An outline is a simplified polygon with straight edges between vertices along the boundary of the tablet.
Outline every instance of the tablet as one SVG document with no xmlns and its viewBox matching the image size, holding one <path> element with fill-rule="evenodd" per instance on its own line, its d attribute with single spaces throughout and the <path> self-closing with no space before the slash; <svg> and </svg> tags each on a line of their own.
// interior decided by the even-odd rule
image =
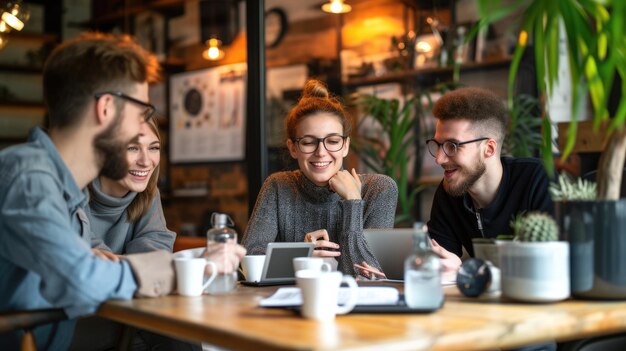
<svg viewBox="0 0 626 351">
<path fill-rule="evenodd" d="M 241 281 L 242 284 L 250 286 L 259 286 L 282 285 L 295 284 L 295 275 L 293 267 L 293 258 L 300 257 L 311 257 L 316 243 L 298 242 L 274 242 L 268 244 L 266 252 L 266 258 L 262 272 L 261 281 L 255 282 Z"/>
</svg>

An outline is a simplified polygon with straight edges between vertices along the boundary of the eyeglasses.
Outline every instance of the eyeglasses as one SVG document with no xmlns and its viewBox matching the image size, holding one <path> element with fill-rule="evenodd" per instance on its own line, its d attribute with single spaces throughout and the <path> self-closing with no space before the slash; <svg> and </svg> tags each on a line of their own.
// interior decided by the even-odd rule
<svg viewBox="0 0 626 351">
<path fill-rule="evenodd" d="M 145 109 L 142 114 L 146 123 L 152 118 L 156 111 L 156 107 L 153 105 L 134 98 L 123 93 L 118 91 L 113 92 L 109 91 L 107 92 L 96 93 L 94 96 L 96 100 L 97 100 L 104 95 L 108 94 L 113 96 L 118 97 L 144 107 Z"/>
<path fill-rule="evenodd" d="M 426 143 L 429 153 L 434 157 L 436 157 L 439 147 L 441 147 L 446 156 L 451 157 L 455 156 L 457 152 L 459 147 L 465 144 L 477 142 L 490 139 L 486 137 L 475 139 L 463 142 L 456 142 L 447 140 L 442 143 L 437 142 L 436 140 L 432 139 L 427 140 Z"/>
<path fill-rule="evenodd" d="M 317 151 L 320 144 L 322 142 L 326 150 L 330 152 L 334 152 L 338 151 L 342 149 L 345 143 L 347 136 L 338 135 L 332 134 L 334 135 L 329 135 L 323 138 L 318 138 L 311 136 L 304 136 L 299 138 L 293 139 L 301 153 L 309 154 L 313 153 Z"/>
</svg>

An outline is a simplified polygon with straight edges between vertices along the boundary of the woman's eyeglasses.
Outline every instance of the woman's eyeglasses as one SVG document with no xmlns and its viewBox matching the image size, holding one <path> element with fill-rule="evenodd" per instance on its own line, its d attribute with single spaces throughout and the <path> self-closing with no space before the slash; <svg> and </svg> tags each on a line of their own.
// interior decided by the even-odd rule
<svg viewBox="0 0 626 351">
<path fill-rule="evenodd" d="M 337 135 L 329 135 L 323 138 L 318 138 L 311 136 L 304 136 L 293 140 L 296 144 L 300 152 L 307 154 L 316 152 L 321 142 L 327 151 L 331 152 L 335 152 L 341 150 L 345 143 L 347 136 Z"/>
</svg>

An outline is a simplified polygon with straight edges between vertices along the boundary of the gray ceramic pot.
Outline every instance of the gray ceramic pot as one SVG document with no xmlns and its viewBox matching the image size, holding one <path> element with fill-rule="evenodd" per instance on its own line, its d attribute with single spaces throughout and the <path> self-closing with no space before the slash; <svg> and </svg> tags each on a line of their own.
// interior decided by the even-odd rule
<svg viewBox="0 0 626 351">
<path fill-rule="evenodd" d="M 626 198 L 618 201 L 597 201 L 559 202 L 555 204 L 557 221 L 561 230 L 562 239 L 570 241 L 570 266 L 572 295 L 583 298 L 610 299 L 626 299 Z"/>
</svg>

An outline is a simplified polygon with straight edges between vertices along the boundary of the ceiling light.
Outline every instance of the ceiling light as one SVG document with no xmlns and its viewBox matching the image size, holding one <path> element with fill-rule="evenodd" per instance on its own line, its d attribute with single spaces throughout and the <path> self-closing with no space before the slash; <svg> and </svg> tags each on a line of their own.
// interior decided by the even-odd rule
<svg viewBox="0 0 626 351">
<path fill-rule="evenodd" d="M 1 18 L 4 23 L 17 31 L 21 31 L 24 27 L 25 22 L 29 19 L 30 13 L 27 8 L 23 5 L 21 0 L 17 0 L 19 1 L 8 2 L 4 9 Z"/>
<path fill-rule="evenodd" d="M 329 3 L 322 5 L 322 10 L 325 12 L 337 14 L 350 12 L 351 10 L 351 6 L 346 4 L 344 4 L 344 0 L 330 0 Z"/>
<path fill-rule="evenodd" d="M 204 59 L 214 61 L 222 59 L 225 55 L 224 51 L 220 48 L 221 44 L 221 41 L 215 38 L 211 38 L 206 42 L 207 48 L 203 51 L 202 55 Z"/>
</svg>

